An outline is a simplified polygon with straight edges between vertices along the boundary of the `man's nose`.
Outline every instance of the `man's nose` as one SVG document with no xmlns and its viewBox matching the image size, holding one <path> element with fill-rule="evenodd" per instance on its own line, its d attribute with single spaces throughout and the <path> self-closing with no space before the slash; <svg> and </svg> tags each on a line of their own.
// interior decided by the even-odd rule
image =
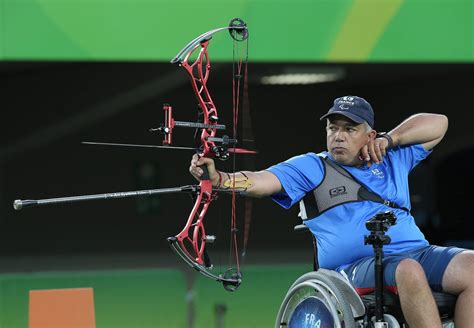
<svg viewBox="0 0 474 328">
<path fill-rule="evenodd" d="M 339 130 L 338 130 L 335 135 L 335 140 L 338 141 L 342 141 L 344 140 L 344 136 L 343 131 Z"/>
</svg>

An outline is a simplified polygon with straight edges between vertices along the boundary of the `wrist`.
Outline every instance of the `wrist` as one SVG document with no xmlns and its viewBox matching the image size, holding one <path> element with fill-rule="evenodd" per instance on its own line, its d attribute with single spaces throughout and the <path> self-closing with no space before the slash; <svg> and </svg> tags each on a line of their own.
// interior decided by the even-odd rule
<svg viewBox="0 0 474 328">
<path fill-rule="evenodd" d="M 383 138 L 387 140 L 388 142 L 387 148 L 389 149 L 394 147 L 394 142 L 392 137 L 386 132 L 379 132 L 381 133 L 377 133 L 376 138 Z"/>
<path fill-rule="evenodd" d="M 212 184 L 215 188 L 221 188 L 222 184 L 222 173 L 220 171 L 216 170 L 217 176 L 217 182 L 214 181 L 216 180 L 215 178 Z"/>
</svg>

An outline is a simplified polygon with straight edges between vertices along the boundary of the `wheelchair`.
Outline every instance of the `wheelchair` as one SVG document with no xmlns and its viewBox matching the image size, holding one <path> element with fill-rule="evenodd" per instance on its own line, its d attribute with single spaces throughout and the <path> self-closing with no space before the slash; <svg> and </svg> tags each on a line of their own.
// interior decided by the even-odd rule
<svg viewBox="0 0 474 328">
<path fill-rule="evenodd" d="M 390 328 L 409 327 L 403 315 L 399 299 L 396 294 L 383 288 L 383 268 L 382 264 L 383 252 L 383 245 L 390 243 L 390 237 L 385 233 L 391 225 L 396 224 L 396 218 L 392 211 L 378 214 L 366 222 L 366 226 L 370 234 L 365 236 L 365 243 L 373 246 L 375 261 L 375 290 L 367 294 L 360 294 L 356 290 L 343 275 L 335 271 L 319 268 L 316 261 L 317 248 L 315 239 L 313 235 L 314 257 L 314 271 L 306 273 L 297 279 L 291 286 L 285 296 L 278 312 L 275 325 L 276 328 L 357 328 L 361 327 Z M 456 297 L 449 294 L 433 292 L 434 296 L 444 328 L 454 328 L 454 312 Z M 304 224 L 295 226 L 295 232 L 310 231 Z"/>
</svg>

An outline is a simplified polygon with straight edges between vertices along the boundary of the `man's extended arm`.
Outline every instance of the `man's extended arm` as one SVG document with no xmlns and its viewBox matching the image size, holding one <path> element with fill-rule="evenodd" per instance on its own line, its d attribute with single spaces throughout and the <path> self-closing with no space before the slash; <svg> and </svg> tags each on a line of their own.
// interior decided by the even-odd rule
<svg viewBox="0 0 474 328">
<path fill-rule="evenodd" d="M 244 171 L 233 173 L 220 172 L 216 170 L 213 159 L 207 158 L 200 158 L 196 155 L 194 155 L 189 169 L 190 172 L 198 181 L 203 172 L 199 166 L 206 165 L 209 173 L 210 179 L 214 188 L 230 189 L 237 191 L 245 192 L 246 195 L 254 197 L 265 197 L 280 192 L 282 189 L 281 183 L 275 175 L 267 171 L 260 171 L 256 172 L 248 171 Z"/>
</svg>

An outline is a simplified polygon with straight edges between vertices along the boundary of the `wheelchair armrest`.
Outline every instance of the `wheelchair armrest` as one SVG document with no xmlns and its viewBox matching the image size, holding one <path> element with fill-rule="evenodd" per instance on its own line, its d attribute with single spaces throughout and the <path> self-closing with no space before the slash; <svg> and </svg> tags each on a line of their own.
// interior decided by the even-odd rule
<svg viewBox="0 0 474 328">
<path fill-rule="evenodd" d="M 299 233 L 309 232 L 310 231 L 308 227 L 306 225 L 302 224 L 294 226 L 294 232 Z"/>
</svg>

